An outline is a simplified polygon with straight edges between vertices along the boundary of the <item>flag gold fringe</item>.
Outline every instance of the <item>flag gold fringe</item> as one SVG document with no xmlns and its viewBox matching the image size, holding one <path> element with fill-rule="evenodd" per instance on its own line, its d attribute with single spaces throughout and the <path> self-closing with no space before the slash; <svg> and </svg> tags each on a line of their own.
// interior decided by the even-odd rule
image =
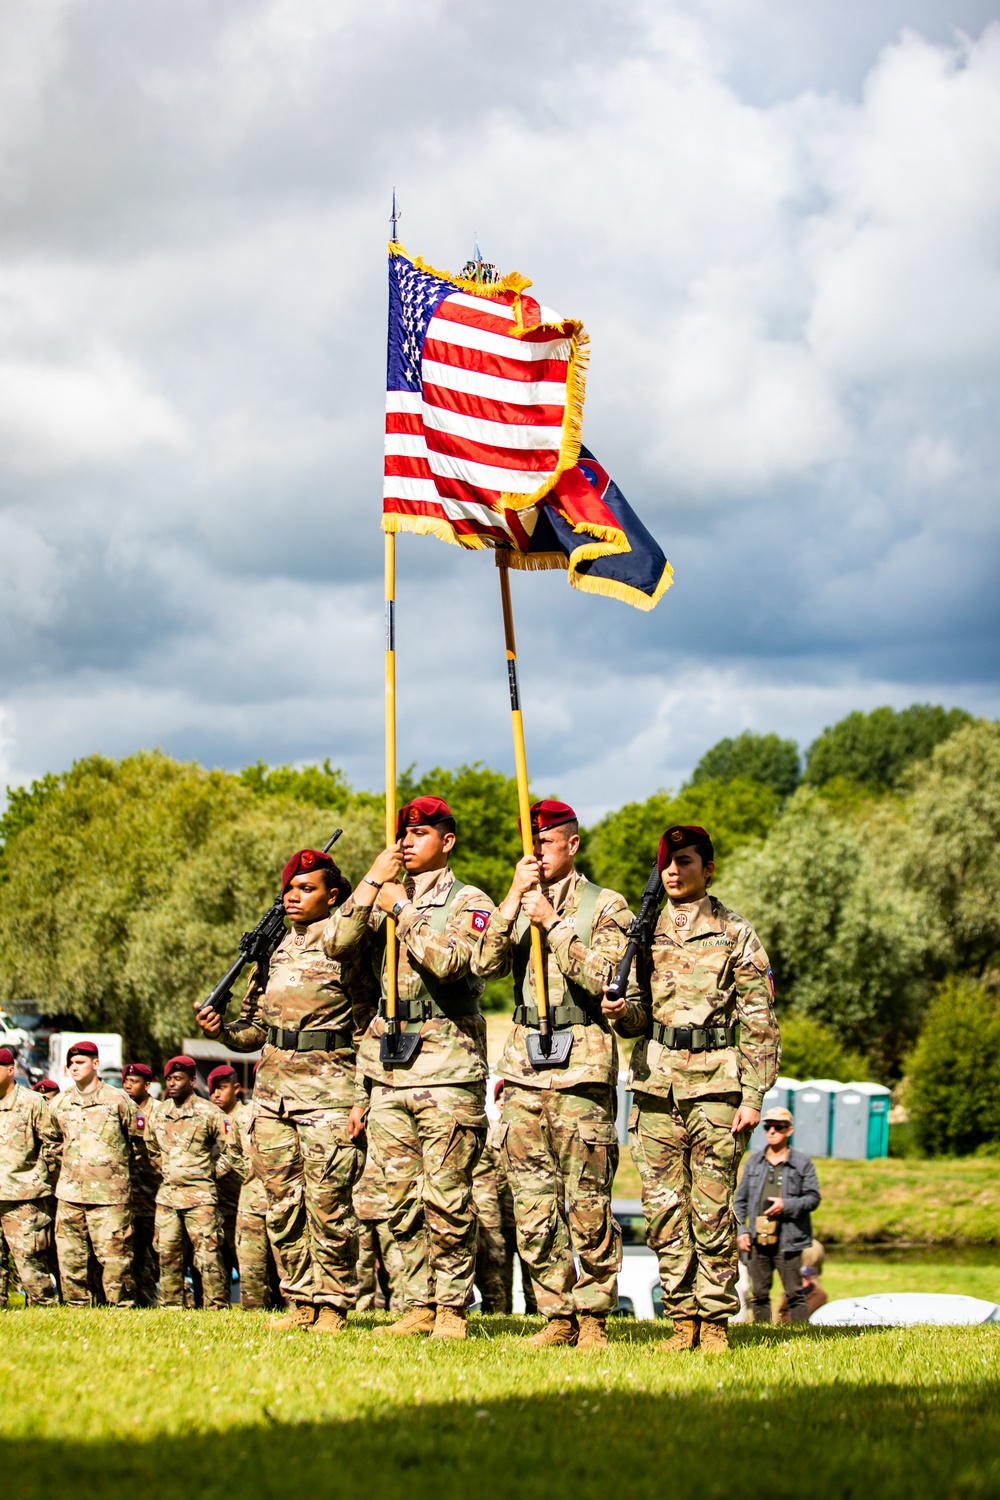
<svg viewBox="0 0 1000 1500">
<path fill-rule="evenodd" d="M 492 545 L 489 541 L 474 534 L 459 534 L 445 519 L 423 516 L 412 516 L 384 512 L 381 523 L 381 529 L 385 532 L 397 533 L 406 532 L 417 534 L 432 535 L 443 541 L 464 547 L 468 550 L 481 550 Z"/>
<path fill-rule="evenodd" d="M 569 571 L 569 583 L 580 591 L 613 598 L 644 611 L 651 611 L 658 603 L 673 582 L 673 569 L 668 561 L 652 595 L 648 595 L 642 591 L 620 581 L 578 573 L 571 564 Z"/>
</svg>

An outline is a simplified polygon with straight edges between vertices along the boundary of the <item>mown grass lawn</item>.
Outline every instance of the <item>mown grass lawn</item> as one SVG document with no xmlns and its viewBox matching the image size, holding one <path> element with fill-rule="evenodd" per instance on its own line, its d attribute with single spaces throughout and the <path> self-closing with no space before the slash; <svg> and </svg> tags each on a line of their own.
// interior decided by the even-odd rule
<svg viewBox="0 0 1000 1500">
<path fill-rule="evenodd" d="M 216 1497 L 327 1496 L 456 1500 L 492 1495 L 540 1497 L 662 1497 L 992 1496 L 1000 1492 L 1000 1328 L 855 1332 L 740 1328 L 730 1357 L 664 1356 L 653 1348 L 664 1326 L 620 1321 L 607 1352 L 535 1351 L 525 1348 L 526 1320 L 473 1318 L 465 1345 L 374 1339 L 370 1314 L 340 1338 L 271 1332 L 267 1314 L 55 1312 L 9 1312 L 0 1323 L 0 1434 L 4 1495 L 42 1499 L 72 1487 L 88 1496 Z"/>
</svg>

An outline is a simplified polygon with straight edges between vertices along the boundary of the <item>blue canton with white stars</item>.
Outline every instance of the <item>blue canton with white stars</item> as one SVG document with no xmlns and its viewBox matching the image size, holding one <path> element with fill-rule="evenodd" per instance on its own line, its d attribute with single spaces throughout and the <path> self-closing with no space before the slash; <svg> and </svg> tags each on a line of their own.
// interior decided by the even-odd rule
<svg viewBox="0 0 1000 1500">
<path fill-rule="evenodd" d="M 422 390 L 422 352 L 428 326 L 438 306 L 457 289 L 453 285 L 416 268 L 401 255 L 389 258 L 389 311 L 387 377 L 387 390 L 406 391 L 419 394 Z"/>
</svg>

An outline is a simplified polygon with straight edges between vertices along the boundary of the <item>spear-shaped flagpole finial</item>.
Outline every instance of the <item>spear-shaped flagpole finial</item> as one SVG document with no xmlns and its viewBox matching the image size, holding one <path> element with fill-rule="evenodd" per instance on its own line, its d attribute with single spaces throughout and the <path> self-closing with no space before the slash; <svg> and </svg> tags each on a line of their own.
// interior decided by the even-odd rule
<svg viewBox="0 0 1000 1500">
<path fill-rule="evenodd" d="M 402 216 L 401 212 L 398 208 L 395 186 L 393 187 L 392 196 L 392 211 L 390 219 L 392 228 L 391 239 L 393 243 L 398 243 L 397 225 Z"/>
</svg>

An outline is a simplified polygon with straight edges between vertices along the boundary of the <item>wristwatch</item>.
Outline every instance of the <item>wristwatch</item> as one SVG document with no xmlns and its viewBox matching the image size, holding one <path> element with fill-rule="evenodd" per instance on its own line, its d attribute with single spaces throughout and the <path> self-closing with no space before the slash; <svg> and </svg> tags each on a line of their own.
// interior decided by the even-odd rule
<svg viewBox="0 0 1000 1500">
<path fill-rule="evenodd" d="M 381 890 L 381 883 L 374 880 L 366 874 L 362 879 L 363 883 L 367 883 L 377 890 Z"/>
<path fill-rule="evenodd" d="M 409 898 L 403 898 L 396 902 L 392 909 L 392 916 L 397 921 L 404 908 L 410 904 Z"/>
</svg>

